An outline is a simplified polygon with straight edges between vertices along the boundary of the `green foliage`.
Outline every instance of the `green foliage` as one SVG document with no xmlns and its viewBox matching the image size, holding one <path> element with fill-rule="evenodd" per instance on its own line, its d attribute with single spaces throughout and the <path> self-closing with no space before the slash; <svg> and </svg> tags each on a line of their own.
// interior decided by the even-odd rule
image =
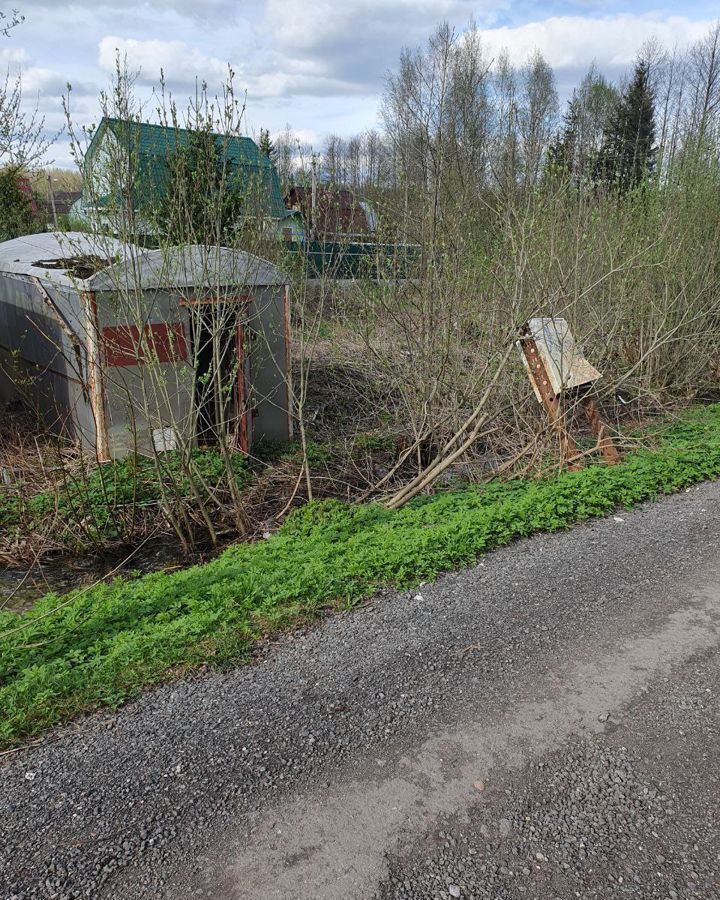
<svg viewBox="0 0 720 900">
<path fill-rule="evenodd" d="M 156 505 L 163 496 L 186 497 L 191 493 L 191 478 L 213 490 L 221 486 L 226 479 L 226 466 L 221 454 L 213 450 L 193 450 L 191 461 L 183 460 L 178 452 L 166 453 L 156 459 L 139 456 L 133 456 L 65 477 L 54 491 L 45 491 L 28 497 L 0 487 L 0 527 L 27 533 L 37 528 L 50 516 L 58 522 L 58 539 L 70 542 L 79 527 L 99 541 L 123 538 L 128 519 L 147 507 Z M 236 453 L 232 458 L 232 465 L 238 485 L 242 487 L 250 478 L 246 456 Z"/>
<path fill-rule="evenodd" d="M 267 156 L 275 164 L 277 155 L 275 146 L 270 137 L 269 129 L 261 129 L 260 132 L 258 146 L 260 152 Z"/>
<path fill-rule="evenodd" d="M 161 232 L 170 243 L 222 243 L 228 240 L 244 210 L 246 198 L 239 174 L 233 168 L 224 150 L 222 139 L 206 128 L 189 133 L 187 144 L 176 149 L 170 154 L 167 164 L 169 172 L 166 191 L 161 194 L 156 215 Z"/>
<path fill-rule="evenodd" d="M 636 64 L 633 78 L 611 117 L 599 157 L 597 174 L 600 178 L 621 191 L 631 190 L 639 186 L 653 170 L 655 158 L 654 98 L 650 82 L 650 64 L 641 58 Z"/>
<path fill-rule="evenodd" d="M 692 410 L 674 424 L 656 427 L 650 436 L 657 447 L 632 453 L 616 468 L 600 464 L 540 481 L 499 481 L 422 498 L 395 512 L 376 505 L 352 505 L 333 500 L 313 503 L 291 514 L 278 535 L 263 542 L 233 546 L 211 563 L 168 574 L 156 573 L 131 581 L 121 579 L 62 597 L 50 594 L 22 617 L 0 612 L 0 743 L 8 746 L 82 711 L 101 706 L 115 706 L 179 668 L 205 663 L 221 665 L 242 661 L 261 636 L 317 615 L 329 606 L 351 606 L 384 584 L 404 587 L 474 561 L 478 554 L 538 531 L 563 529 L 574 523 L 665 494 L 720 475 L 720 404 Z"/>
<path fill-rule="evenodd" d="M 551 177 L 570 177 L 578 188 L 586 185 L 592 175 L 598 152 L 609 123 L 610 116 L 618 106 L 620 98 L 616 90 L 593 66 L 568 102 L 566 113 L 563 118 L 563 127 L 548 148 L 547 172 Z"/>
<path fill-rule="evenodd" d="M 39 224 L 38 217 L 33 208 L 32 196 L 29 185 L 15 168 L 10 167 L 0 170 L 0 242 L 38 231 Z M 23 184 L 27 185 L 27 190 L 23 189 Z"/>
<path fill-rule="evenodd" d="M 357 451 L 362 452 L 393 451 L 395 448 L 395 443 L 392 437 L 386 435 L 361 432 L 354 436 L 354 447 Z"/>
</svg>

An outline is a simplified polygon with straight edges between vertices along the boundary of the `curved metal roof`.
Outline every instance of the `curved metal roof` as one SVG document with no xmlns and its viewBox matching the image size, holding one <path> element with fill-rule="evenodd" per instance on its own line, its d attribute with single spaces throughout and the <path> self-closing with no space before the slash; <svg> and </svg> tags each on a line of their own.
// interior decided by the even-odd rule
<svg viewBox="0 0 720 900">
<path fill-rule="evenodd" d="M 0 272 L 22 276 L 33 276 L 50 283 L 87 291 L 114 291 L 122 287 L 140 289 L 169 287 L 264 286 L 287 284 L 288 279 L 269 261 L 244 251 L 227 248 L 192 245 L 153 250 L 122 242 L 110 237 L 79 232 L 51 232 L 27 236 L 0 243 Z"/>
<path fill-rule="evenodd" d="M 188 151 L 202 132 L 171 126 L 103 117 L 91 141 L 86 158 L 90 162 L 101 146 L 106 132 L 111 131 L 122 147 L 131 150 L 135 161 L 134 190 L 141 207 L 144 200 L 153 204 L 166 193 L 170 177 L 169 166 L 178 153 Z M 269 217 L 280 218 L 285 214 L 278 172 L 272 162 L 249 137 L 215 132 L 207 135 L 213 139 L 219 158 L 226 161 L 228 170 L 227 190 L 237 192 L 254 211 L 261 210 Z M 90 195 L 83 194 L 88 206 L 92 205 Z M 103 206 L 107 198 L 94 198 Z"/>
</svg>

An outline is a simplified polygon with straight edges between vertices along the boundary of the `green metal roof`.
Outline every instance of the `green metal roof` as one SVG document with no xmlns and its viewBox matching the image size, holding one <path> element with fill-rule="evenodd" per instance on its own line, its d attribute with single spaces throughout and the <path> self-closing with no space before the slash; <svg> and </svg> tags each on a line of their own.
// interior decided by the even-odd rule
<svg viewBox="0 0 720 900">
<path fill-rule="evenodd" d="M 101 144 L 104 135 L 109 129 L 121 145 L 129 148 L 137 162 L 137 179 L 139 183 L 135 185 L 138 195 L 148 199 L 162 194 L 166 188 L 169 161 L 175 153 L 189 147 L 193 132 L 185 129 L 105 117 L 101 121 L 87 150 L 90 162 Z M 266 215 L 275 218 L 283 218 L 285 211 L 278 174 L 270 159 L 262 153 L 251 138 L 242 136 L 228 136 L 213 132 L 218 148 L 227 158 L 230 177 L 237 178 L 238 189 L 252 196 Z"/>
</svg>

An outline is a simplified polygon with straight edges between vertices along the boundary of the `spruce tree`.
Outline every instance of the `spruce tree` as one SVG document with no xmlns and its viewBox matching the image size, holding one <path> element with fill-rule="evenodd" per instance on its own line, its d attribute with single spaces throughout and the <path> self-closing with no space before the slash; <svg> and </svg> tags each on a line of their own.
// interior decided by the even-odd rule
<svg viewBox="0 0 720 900">
<path fill-rule="evenodd" d="M 570 98 L 563 120 L 564 124 L 555 137 L 548 150 L 547 165 L 547 175 L 570 179 L 578 188 L 586 186 L 593 177 L 598 156 L 604 140 L 610 117 L 621 99 L 614 87 L 592 66 Z"/>
<path fill-rule="evenodd" d="M 578 100 L 575 91 L 568 105 L 568 109 L 563 118 L 564 122 L 563 127 L 553 140 L 548 149 L 547 166 L 550 176 L 569 177 L 575 176 L 575 163 L 578 140 L 579 122 Z"/>
<path fill-rule="evenodd" d="M 269 131 L 268 129 L 261 129 L 260 132 L 258 147 L 261 153 L 267 156 L 273 163 L 275 162 L 276 150 L 273 142 L 271 141 Z"/>
<path fill-rule="evenodd" d="M 620 99 L 609 122 L 596 167 L 596 173 L 599 178 L 623 192 L 633 189 L 643 182 L 653 171 L 655 159 L 655 137 L 654 100 L 649 77 L 649 64 L 641 58 L 636 65 L 632 80 Z"/>
</svg>

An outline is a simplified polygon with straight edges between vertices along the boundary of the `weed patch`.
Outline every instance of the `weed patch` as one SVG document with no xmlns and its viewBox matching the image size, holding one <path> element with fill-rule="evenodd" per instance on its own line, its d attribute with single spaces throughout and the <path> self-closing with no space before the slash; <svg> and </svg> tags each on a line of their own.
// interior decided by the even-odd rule
<svg viewBox="0 0 720 900">
<path fill-rule="evenodd" d="M 23 490 L 0 489 L 0 527 L 11 537 L 31 534 L 50 519 L 54 522 L 54 536 L 57 543 L 72 546 L 80 531 L 88 538 L 99 543 L 126 537 L 146 509 L 156 506 L 163 498 L 172 502 L 188 496 L 193 488 L 191 477 L 196 478 L 195 491 L 218 490 L 227 478 L 226 465 L 220 454 L 214 451 L 195 450 L 189 465 L 181 460 L 178 453 L 169 453 L 155 459 L 133 456 L 86 470 L 65 474 L 55 488 L 26 496 Z M 250 474 L 246 457 L 236 453 L 232 459 L 234 477 L 241 488 L 250 480 Z"/>
</svg>

